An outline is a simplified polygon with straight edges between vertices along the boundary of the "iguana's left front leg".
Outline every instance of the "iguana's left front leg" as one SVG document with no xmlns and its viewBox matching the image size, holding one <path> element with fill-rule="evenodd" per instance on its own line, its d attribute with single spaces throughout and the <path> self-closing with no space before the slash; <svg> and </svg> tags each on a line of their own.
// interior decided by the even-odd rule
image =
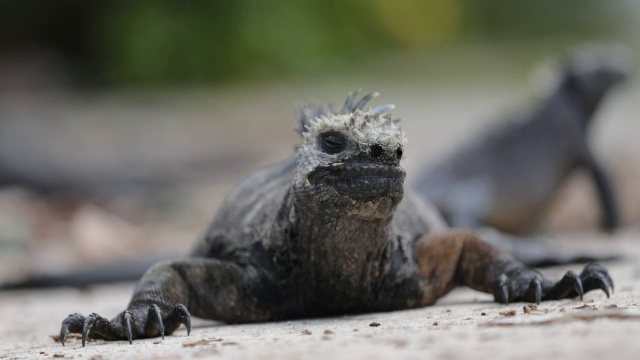
<svg viewBox="0 0 640 360">
<path fill-rule="evenodd" d="M 580 275 L 569 270 L 562 279 L 556 282 L 546 277 L 536 270 L 525 266 L 507 254 L 484 242 L 470 231 L 451 231 L 421 239 L 415 246 L 414 256 L 420 273 L 423 292 L 422 305 L 430 305 L 457 286 L 465 286 L 494 295 L 495 301 L 505 303 L 516 301 L 539 302 L 543 300 L 549 300 L 582 296 L 586 292 L 596 289 L 602 289 L 608 296 L 613 289 L 613 282 L 605 268 L 597 264 L 587 264 Z"/>
<path fill-rule="evenodd" d="M 273 303 L 268 301 L 282 302 L 273 293 L 279 293 L 269 286 L 263 275 L 251 266 L 243 266 L 227 261 L 203 258 L 190 258 L 183 260 L 162 262 L 150 268 L 137 285 L 132 298 L 126 310 L 111 320 L 94 313 L 85 317 L 76 313 L 63 320 L 60 332 L 60 340 L 63 344 L 68 333 L 81 333 L 83 347 L 87 338 L 111 340 L 129 340 L 169 335 L 183 323 L 190 331 L 190 314 L 200 317 L 231 322 L 242 322 L 266 320 L 270 317 Z"/>
</svg>

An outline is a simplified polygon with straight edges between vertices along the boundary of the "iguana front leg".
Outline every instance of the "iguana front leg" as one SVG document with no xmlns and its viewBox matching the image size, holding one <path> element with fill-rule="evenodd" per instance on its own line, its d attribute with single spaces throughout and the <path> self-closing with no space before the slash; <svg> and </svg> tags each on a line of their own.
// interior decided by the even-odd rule
<svg viewBox="0 0 640 360">
<path fill-rule="evenodd" d="M 590 152 L 586 156 L 585 164 L 594 182 L 597 192 L 602 214 L 601 226 L 603 230 L 610 231 L 615 230 L 616 227 L 620 226 L 620 216 L 618 203 L 614 187 L 607 173 Z"/>
<path fill-rule="evenodd" d="M 111 320 L 102 317 L 94 313 L 86 317 L 79 314 L 71 314 L 61 323 L 60 340 L 63 344 L 68 333 L 81 333 L 83 346 L 87 338 L 111 340 L 127 340 L 131 343 L 133 339 L 162 336 L 171 334 L 183 323 L 190 332 L 190 315 L 224 321 L 256 321 L 268 318 L 269 312 L 259 305 L 258 295 L 266 285 L 256 270 L 249 266 L 240 266 L 234 263 L 212 259 L 192 258 L 184 260 L 164 262 L 157 264 L 147 271 L 134 290 L 134 294 L 126 310 Z"/>
<path fill-rule="evenodd" d="M 539 302 L 543 300 L 549 300 L 582 296 L 586 292 L 596 289 L 602 289 L 608 296 L 613 289 L 613 282 L 605 268 L 593 263 L 586 266 L 579 276 L 571 270 L 558 282 L 553 281 L 532 268 L 527 267 L 507 254 L 480 240 L 474 233 L 467 231 L 451 231 L 437 235 L 425 237 L 416 244 L 414 254 L 421 278 L 423 293 L 422 305 L 431 304 L 457 286 L 465 286 L 494 295 L 495 301 L 505 303 L 516 301 Z"/>
</svg>

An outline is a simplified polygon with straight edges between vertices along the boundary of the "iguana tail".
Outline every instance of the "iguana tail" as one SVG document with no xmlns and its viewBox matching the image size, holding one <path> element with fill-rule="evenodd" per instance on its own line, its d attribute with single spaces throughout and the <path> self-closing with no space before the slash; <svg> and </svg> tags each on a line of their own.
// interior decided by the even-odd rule
<svg viewBox="0 0 640 360">
<path fill-rule="evenodd" d="M 3 284 L 0 284 L 0 291 L 4 290 L 27 289 L 62 287 L 68 287 L 83 288 L 91 285 L 132 281 L 138 280 L 151 266 L 161 260 L 166 260 L 166 258 L 151 258 L 138 261 L 105 265 L 101 267 L 95 267 L 75 270 L 67 273 L 53 274 L 34 274 L 20 280 Z"/>
</svg>

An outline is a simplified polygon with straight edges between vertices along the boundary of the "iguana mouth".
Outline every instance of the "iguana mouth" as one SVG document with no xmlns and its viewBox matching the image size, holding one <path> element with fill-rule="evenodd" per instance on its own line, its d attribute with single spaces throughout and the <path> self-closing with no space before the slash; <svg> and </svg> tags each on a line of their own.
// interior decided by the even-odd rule
<svg viewBox="0 0 640 360">
<path fill-rule="evenodd" d="M 354 198 L 368 198 L 373 200 L 377 197 L 402 197 L 403 193 L 404 180 L 406 176 L 405 170 L 396 165 L 370 164 L 365 165 L 357 164 L 338 164 L 340 165 L 325 166 L 319 167 L 312 171 L 308 176 L 309 182 L 314 185 L 321 183 L 331 186 L 341 195 L 345 195 Z"/>
</svg>

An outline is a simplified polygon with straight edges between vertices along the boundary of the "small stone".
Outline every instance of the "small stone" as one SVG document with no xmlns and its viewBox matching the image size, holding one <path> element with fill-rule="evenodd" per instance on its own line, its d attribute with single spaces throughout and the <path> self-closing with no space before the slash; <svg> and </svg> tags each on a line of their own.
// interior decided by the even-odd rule
<svg viewBox="0 0 640 360">
<path fill-rule="evenodd" d="M 525 314 L 538 315 L 545 314 L 549 311 L 548 310 L 542 309 L 538 309 L 538 306 L 530 303 L 523 306 L 523 311 Z"/>
<path fill-rule="evenodd" d="M 511 309 L 513 310 L 505 310 L 500 312 L 500 315 L 505 316 L 515 316 L 516 314 L 516 310 Z"/>
</svg>

